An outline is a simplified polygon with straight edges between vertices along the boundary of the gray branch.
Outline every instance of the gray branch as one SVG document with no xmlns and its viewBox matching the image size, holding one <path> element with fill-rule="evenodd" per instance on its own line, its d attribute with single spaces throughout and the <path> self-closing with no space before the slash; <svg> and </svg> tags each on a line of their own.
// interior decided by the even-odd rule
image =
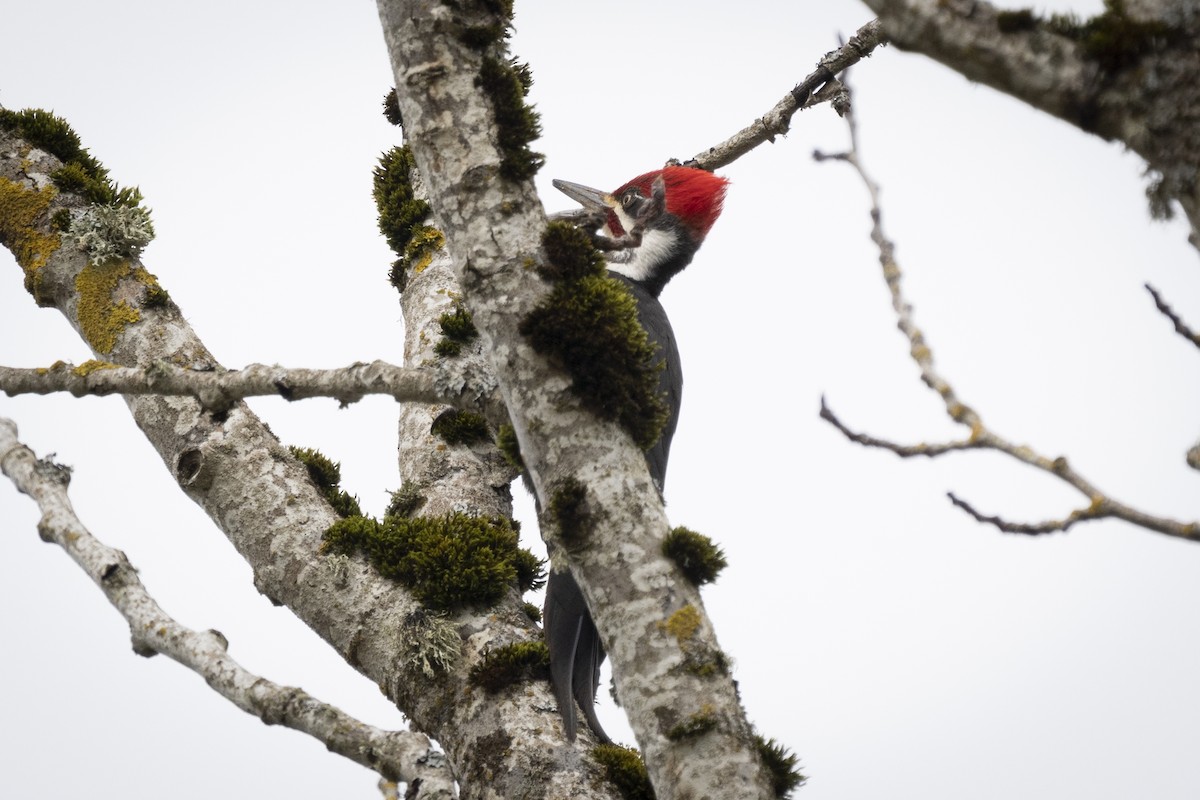
<svg viewBox="0 0 1200 800">
<path fill-rule="evenodd" d="M 1171 321 L 1176 332 L 1195 346 L 1200 347 L 1200 335 L 1193 331 L 1165 300 L 1161 295 L 1151 284 L 1147 283 L 1145 287 L 1151 295 L 1158 310 Z"/>
<path fill-rule="evenodd" d="M 92 361 L 76 366 L 59 362 L 49 368 L 24 369 L 0 366 L 0 390 L 10 395 L 68 392 L 75 396 L 120 394 L 131 395 L 187 396 L 196 398 L 207 411 L 224 412 L 241 399 L 259 396 L 279 396 L 290 401 L 320 397 L 334 398 L 346 407 L 368 395 L 387 395 L 402 403 L 446 404 L 481 413 L 500 421 L 506 419 L 498 397 L 475 394 L 462 389 L 444 390 L 438 368 L 402 368 L 378 360 L 335 369 L 286 368 L 276 365 L 252 364 L 239 370 L 187 369 L 160 360 L 146 367 L 124 367 L 110 362 Z"/>
<path fill-rule="evenodd" d="M 199 674 L 217 692 L 244 711 L 272 725 L 281 725 L 307 734 L 322 742 L 328 749 L 386 777 L 420 787 L 424 798 L 439 800 L 455 797 L 454 781 L 441 754 L 433 748 L 427 736 L 407 731 L 386 731 L 370 726 L 294 687 L 281 686 L 248 671 L 230 657 L 226 638 L 216 630 L 194 631 L 182 625 L 164 611 L 150 595 L 124 553 L 106 545 L 93 536 L 75 514 L 67 492 L 71 469 L 37 456 L 17 439 L 17 427 L 11 420 L 0 418 L 0 470 L 11 479 L 18 490 L 35 500 L 42 514 L 37 530 L 43 540 L 59 545 L 101 590 L 129 625 L 135 653 L 148 657 L 160 653 Z"/>
<path fill-rule="evenodd" d="M 761 117 L 725 141 L 700 152 L 685 164 L 712 171 L 731 163 L 764 142 L 774 142 L 776 136 L 784 135 L 789 131 L 791 119 L 798 111 L 826 101 L 835 100 L 835 106 L 841 114 L 842 106 L 837 100 L 841 95 L 840 86 L 835 79 L 837 75 L 872 54 L 875 48 L 886 42 L 882 25 L 878 20 L 872 20 L 861 27 L 850 40 L 836 50 L 827 53 L 818 63 L 816 69 Z"/>
<path fill-rule="evenodd" d="M 1200 541 L 1200 522 L 1185 523 L 1141 512 L 1112 499 L 1071 467 L 1065 457 L 1049 458 L 1024 445 L 1016 445 L 989 429 L 975 410 L 960 399 L 950 384 L 936 369 L 931 348 L 915 322 L 912 307 L 903 294 L 901 268 L 896 260 L 894 243 L 884 234 L 878 186 L 861 163 L 856 120 L 851 111 L 845 117 L 849 130 L 851 146 L 848 152 L 833 154 L 814 153 L 816 160 L 836 160 L 851 164 L 868 190 L 871 205 L 872 229 L 871 236 L 879 251 L 879 259 L 897 318 L 897 326 L 909 341 L 911 356 L 919 368 L 922 381 L 940 396 L 951 419 L 969 429 L 968 439 L 942 444 L 903 445 L 853 431 L 839 420 L 822 400 L 821 415 L 849 439 L 865 446 L 885 449 L 904 457 L 920 455 L 934 457 L 950 452 L 971 449 L 994 450 L 1055 476 L 1083 495 L 1088 501 L 1088 507 L 1072 512 L 1067 518 L 1035 524 L 1014 523 L 978 512 L 971 505 L 951 494 L 951 501 L 979 521 L 992 524 L 1004 531 L 1031 534 L 1065 531 L 1077 522 L 1108 518 L 1120 519 L 1143 528 L 1179 538 Z"/>
</svg>

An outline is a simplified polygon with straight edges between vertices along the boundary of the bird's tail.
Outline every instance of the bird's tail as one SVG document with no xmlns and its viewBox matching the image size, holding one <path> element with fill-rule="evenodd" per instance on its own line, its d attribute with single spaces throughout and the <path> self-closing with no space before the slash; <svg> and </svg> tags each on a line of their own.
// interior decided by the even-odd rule
<svg viewBox="0 0 1200 800">
<path fill-rule="evenodd" d="M 600 668 L 606 655 L 578 584 L 569 571 L 553 572 L 549 574 L 544 613 L 544 628 L 550 655 L 551 678 L 556 700 L 568 739 L 574 741 L 577 727 L 576 702 L 583 713 L 588 725 L 603 743 L 611 742 L 595 715 L 595 698 L 600 676 Z"/>
</svg>

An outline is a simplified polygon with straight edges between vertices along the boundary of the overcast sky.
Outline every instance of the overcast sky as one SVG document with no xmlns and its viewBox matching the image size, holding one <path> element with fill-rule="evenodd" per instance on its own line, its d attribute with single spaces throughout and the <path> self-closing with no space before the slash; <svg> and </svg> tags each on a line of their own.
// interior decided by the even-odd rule
<svg viewBox="0 0 1200 800">
<path fill-rule="evenodd" d="M 686 392 L 667 491 L 669 517 L 723 543 L 731 565 L 704 597 L 754 723 L 798 752 L 811 779 L 803 798 L 1185 800 L 1200 796 L 1200 549 L 1110 521 L 1039 539 L 1003 535 L 971 521 L 944 497 L 951 489 L 987 512 L 1027 521 L 1064 516 L 1084 501 L 1050 477 L 987 453 L 911 463 L 848 443 L 817 416 L 821 394 L 849 425 L 907 442 L 960 436 L 907 357 L 870 240 L 867 195 L 846 165 L 813 163 L 811 152 L 845 147 L 845 125 L 826 106 L 799 114 L 789 135 L 722 170 L 732 182 L 725 211 L 696 260 L 664 293 L 685 364 Z M 6 4 L 0 53 L 0 104 L 47 107 L 65 116 L 120 183 L 141 185 L 159 232 L 144 259 L 226 367 L 262 362 L 324 367 L 401 357 L 402 325 L 369 190 L 374 159 L 399 138 L 378 112 L 392 79 L 373 3 L 106 1 Z M 1149 221 L 1140 159 L 920 58 L 887 47 L 853 70 L 864 160 L 883 187 L 885 225 L 897 244 L 909 299 L 945 376 L 996 432 L 1071 462 L 1110 495 L 1146 511 L 1194 521 L 1200 508 L 1183 452 L 1200 436 L 1200 356 L 1156 311 L 1141 284 L 1152 281 L 1193 325 L 1200 326 L 1200 269 L 1183 224 Z M 262 726 L 168 659 L 133 656 L 124 623 L 65 554 L 37 539 L 34 504 L 0 480 L 4 578 L 0 583 L 0 796 L 50 798 L 375 797 L 374 776 L 299 733 Z M 852 0 L 818 3 L 728 2 L 580 4 L 518 1 L 513 51 L 532 64 L 547 164 L 537 179 L 549 210 L 569 207 L 551 177 L 606 187 L 719 142 L 763 113 L 872 14 Z M 242 665 L 278 682 L 298 685 L 378 726 L 401 726 L 397 710 L 291 615 L 255 593 L 248 568 L 207 517 L 182 495 L 117 398 L 0 397 L 0 415 L 15 419 L 26 444 L 75 467 L 72 497 L 85 525 L 127 554 L 164 608 L 189 627 L 221 629 Z M 396 485 L 395 404 L 376 397 L 340 411 L 333 400 L 251 402 L 285 443 L 318 447 L 342 463 L 346 486 L 377 514 Z M 11 256 L 0 252 L 0 364 L 30 367 L 91 356 L 58 312 L 34 307 Z M 629 739 L 622 716 L 608 704 L 600 714 L 610 733 Z M 1039 10 L 1097 11 L 1100 0 L 1039 4 Z M 526 543 L 540 548 L 526 502 Z"/>
</svg>

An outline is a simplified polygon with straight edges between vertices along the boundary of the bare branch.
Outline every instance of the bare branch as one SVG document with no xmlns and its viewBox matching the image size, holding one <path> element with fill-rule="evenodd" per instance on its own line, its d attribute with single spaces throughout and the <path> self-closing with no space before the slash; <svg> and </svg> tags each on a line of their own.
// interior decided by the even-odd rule
<svg viewBox="0 0 1200 800">
<path fill-rule="evenodd" d="M 897 325 L 909 340 L 911 356 L 919 367 L 922 381 L 940 395 L 950 418 L 970 429 L 968 439 L 943 444 L 906 446 L 852 431 L 828 409 L 823 398 L 821 415 L 852 441 L 868 446 L 886 449 L 905 457 L 919 455 L 934 457 L 948 452 L 972 449 L 994 450 L 1055 476 L 1088 498 L 1089 505 L 1085 510 L 1073 512 L 1063 520 L 1030 525 L 1007 522 L 998 517 L 985 516 L 951 494 L 951 501 L 979 521 L 992 524 L 1004 531 L 1034 534 L 1064 531 L 1076 522 L 1106 518 L 1121 519 L 1149 530 L 1180 538 L 1200 541 L 1200 522 L 1185 523 L 1144 513 L 1113 500 L 1072 468 L 1065 457 L 1049 458 L 1024 445 L 1016 445 L 987 428 L 976 411 L 959 399 L 951 385 L 935 368 L 932 350 L 914 321 L 912 308 L 902 292 L 902 272 L 896 259 L 894 243 L 884 234 L 878 187 L 863 166 L 859 157 L 857 127 L 853 112 L 848 110 L 845 116 L 851 140 L 850 151 L 829 155 L 815 152 L 814 159 L 843 161 L 853 167 L 867 188 L 871 201 L 872 238 L 879 250 L 879 259 L 897 317 Z"/>
<path fill-rule="evenodd" d="M 1153 298 L 1157 309 L 1171 321 L 1174 327 L 1175 331 L 1198 347 L 1200 347 L 1200 335 L 1191 330 L 1184 322 L 1180 316 L 1174 312 L 1170 305 L 1166 303 L 1159 292 L 1150 284 L 1146 282 L 1145 287 Z"/>
<path fill-rule="evenodd" d="M 1174 327 L 1175 331 L 1198 347 L 1200 347 L 1200 335 L 1193 331 L 1162 297 L 1159 292 L 1148 282 L 1145 286 L 1153 298 L 1157 309 L 1171 321 Z M 1190 468 L 1200 471 L 1200 442 L 1190 447 L 1186 454 L 1186 462 Z"/>
<path fill-rule="evenodd" d="M 828 100 L 835 100 L 840 94 L 840 86 L 835 79 L 837 75 L 862 59 L 870 56 L 876 47 L 886 42 L 882 27 L 877 19 L 862 26 L 848 42 L 837 49 L 828 53 L 818 62 L 816 70 L 790 91 L 763 116 L 725 141 L 697 154 L 684 164 L 712 171 L 727 165 L 764 142 L 774 142 L 775 137 L 788 133 L 792 116 L 798 111 Z M 842 105 L 835 103 L 840 113 Z"/>
<path fill-rule="evenodd" d="M 1096 519 L 1099 515 L 1093 507 L 1073 511 L 1066 518 L 1059 520 L 1051 520 L 1034 524 L 1008 522 L 998 516 L 987 516 L 978 511 L 966 501 L 949 492 L 947 495 L 953 504 L 959 507 L 979 522 L 993 525 L 1003 532 L 1033 535 L 1067 531 L 1076 522 L 1083 520 Z"/>
<path fill-rule="evenodd" d="M 247 671 L 229 656 L 227 639 L 216 630 L 193 631 L 169 617 L 149 594 L 125 554 L 98 541 L 76 516 L 67 492 L 71 469 L 37 456 L 17 439 L 17 427 L 11 420 L 0 418 L 0 468 L 21 492 L 34 499 L 42 513 L 37 532 L 44 540 L 58 544 L 87 573 L 129 624 L 135 653 L 148 657 L 161 653 L 200 675 L 217 692 L 243 710 L 272 725 L 281 725 L 311 735 L 332 751 L 392 779 L 420 787 L 419 798 L 439 799 L 456 797 L 453 780 L 443 755 L 434 749 L 426 736 L 408 731 L 386 731 L 370 726 L 294 687 L 281 686 Z"/>
<path fill-rule="evenodd" d="M 936 457 L 952 451 L 979 449 L 984 446 L 979 442 L 968 440 L 959 440 L 951 442 L 932 444 L 903 445 L 854 431 L 843 424 L 826 403 L 822 395 L 820 416 L 831 424 L 851 440 L 864 446 L 890 450 L 904 459 L 917 456 Z"/>
<path fill-rule="evenodd" d="M 68 392 L 75 396 L 120 394 L 129 395 L 193 396 L 209 411 L 227 411 L 236 401 L 257 396 L 280 396 L 290 401 L 319 397 L 335 398 L 345 407 L 367 395 L 386 394 L 400 402 L 445 404 L 505 418 L 498 397 L 477 397 L 445 386 L 438 369 L 402 368 L 379 360 L 335 369 L 286 368 L 278 365 L 251 364 L 239 370 L 186 369 L 161 360 L 147 367 L 124 367 L 108 362 L 90 361 L 78 366 L 59 362 L 49 368 L 24 369 L 0 366 L 0 390 L 9 395 Z"/>
</svg>

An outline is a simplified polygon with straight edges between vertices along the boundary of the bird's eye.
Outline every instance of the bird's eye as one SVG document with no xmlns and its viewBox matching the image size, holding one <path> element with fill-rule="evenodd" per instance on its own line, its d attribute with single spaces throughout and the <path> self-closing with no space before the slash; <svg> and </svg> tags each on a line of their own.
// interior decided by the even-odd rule
<svg viewBox="0 0 1200 800">
<path fill-rule="evenodd" d="M 640 194 L 635 190 L 629 190 L 622 196 L 621 201 L 622 206 L 628 209 L 636 204 L 643 199 Z"/>
</svg>

